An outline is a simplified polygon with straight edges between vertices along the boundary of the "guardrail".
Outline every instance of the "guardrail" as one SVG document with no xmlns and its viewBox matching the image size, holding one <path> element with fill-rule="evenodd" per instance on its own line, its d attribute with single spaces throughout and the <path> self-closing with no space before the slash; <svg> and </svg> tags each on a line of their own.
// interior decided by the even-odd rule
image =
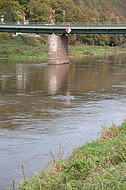
<svg viewBox="0 0 126 190">
<path fill-rule="evenodd" d="M 47 34 L 58 33 L 63 34 L 67 33 L 76 34 L 114 34 L 126 34 L 126 23 L 122 22 L 117 23 L 111 22 L 98 23 L 94 22 L 87 23 L 83 22 L 73 23 L 68 22 L 56 23 L 47 23 L 29 22 L 25 23 L 21 22 L 9 23 L 2 23 L 4 22 L 0 23 L 0 32 L 13 32 L 32 33 L 43 33 Z M 65 29 L 69 29 L 70 27 L 70 32 L 69 32 Z"/>
<path fill-rule="evenodd" d="M 66 25 L 69 26 L 67 25 L 72 26 L 104 26 L 108 25 L 106 26 L 112 26 L 110 25 L 115 26 L 126 26 L 126 23 L 124 22 L 115 22 L 117 23 L 113 22 L 101 22 L 103 23 L 97 22 L 88 22 L 90 23 L 84 22 L 76 22 L 78 23 L 72 22 L 74 23 L 68 22 L 59 22 L 55 23 L 43 22 L 39 23 L 41 22 L 14 22 L 10 23 L 6 22 L 0 22 L 0 25 L 11 25 L 9 26 L 16 25 L 14 26 L 22 25 L 37 26 L 45 25 L 56 26 L 54 25 L 59 26 L 57 25 L 61 26 L 62 24 L 62 26 Z"/>
</svg>

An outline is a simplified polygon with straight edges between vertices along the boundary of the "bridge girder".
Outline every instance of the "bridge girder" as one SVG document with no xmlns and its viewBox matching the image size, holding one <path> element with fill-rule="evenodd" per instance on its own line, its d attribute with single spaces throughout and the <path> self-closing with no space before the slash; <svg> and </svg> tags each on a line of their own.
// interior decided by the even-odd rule
<svg viewBox="0 0 126 190">
<path fill-rule="evenodd" d="M 74 25 L 70 26 L 71 25 L 14 25 L 0 24 L 0 32 L 13 32 L 30 33 L 39 33 L 50 34 L 54 33 L 63 34 L 67 34 L 66 30 L 69 26 L 71 28 L 71 34 L 126 34 L 126 25 L 91 25 Z"/>
</svg>

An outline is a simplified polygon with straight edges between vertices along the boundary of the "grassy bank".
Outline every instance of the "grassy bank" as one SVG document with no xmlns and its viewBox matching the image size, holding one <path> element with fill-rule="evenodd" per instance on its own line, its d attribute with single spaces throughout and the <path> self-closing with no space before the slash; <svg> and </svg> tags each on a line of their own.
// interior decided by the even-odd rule
<svg viewBox="0 0 126 190">
<path fill-rule="evenodd" d="M 12 34 L 6 33 L 0 33 L 0 59 L 17 60 L 35 59 L 42 58 L 40 59 L 44 59 L 47 57 L 47 53 L 48 49 L 47 46 L 47 42 L 46 37 L 44 38 L 40 36 L 36 35 L 32 35 L 26 34 L 24 35 L 12 36 Z"/>
<path fill-rule="evenodd" d="M 113 125 L 108 128 L 103 129 L 99 138 L 93 141 L 75 149 L 72 154 L 69 158 L 62 160 L 62 158 L 58 158 L 52 165 L 37 175 L 33 176 L 33 179 L 25 180 L 22 185 L 18 185 L 18 190 L 46 190 L 44 189 L 54 190 L 58 189 L 63 190 L 75 190 L 79 189 L 84 190 L 97 189 L 101 190 L 115 189 L 122 190 L 126 189 L 126 121 L 121 126 L 117 127 Z"/>
<path fill-rule="evenodd" d="M 37 59 L 45 59 L 47 58 L 48 48 L 48 42 L 47 35 L 42 36 L 34 35 L 36 34 L 31 35 L 27 34 L 24 35 L 12 36 L 12 34 L 6 33 L 0 33 L 0 59 L 14 60 L 16 61 L 18 60 Z M 126 48 L 120 47 L 114 47 L 104 46 L 106 47 L 100 46 L 91 46 L 82 44 L 77 42 L 75 45 L 69 45 L 69 53 L 70 57 L 77 56 L 96 55 L 102 55 L 106 53 L 107 54 L 118 53 L 126 51 Z"/>
<path fill-rule="evenodd" d="M 114 54 L 126 52 L 126 48 L 123 46 L 119 47 L 119 46 L 112 47 L 108 46 L 97 46 L 93 45 L 91 46 L 82 44 L 77 42 L 76 45 L 70 45 L 69 48 L 69 52 L 70 56 L 82 56 L 80 57 L 89 55 L 93 56 L 97 55 L 101 55 L 108 54 L 106 55 L 113 54 Z"/>
</svg>

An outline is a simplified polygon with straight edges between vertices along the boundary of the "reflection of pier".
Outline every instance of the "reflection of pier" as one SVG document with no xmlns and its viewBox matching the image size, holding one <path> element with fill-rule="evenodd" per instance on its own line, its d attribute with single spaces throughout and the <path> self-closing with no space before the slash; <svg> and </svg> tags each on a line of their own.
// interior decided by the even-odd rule
<svg viewBox="0 0 126 190">
<path fill-rule="evenodd" d="M 27 86 L 28 74 L 26 68 L 27 67 L 23 64 L 19 63 L 17 64 L 16 65 L 16 72 L 17 86 L 18 91 L 23 91 L 24 92 L 26 90 Z"/>
<path fill-rule="evenodd" d="M 68 72 L 69 64 L 63 64 L 61 65 L 48 65 L 47 72 L 48 70 L 48 93 L 52 95 L 56 94 L 60 91 L 66 91 L 67 89 L 67 82 Z"/>
</svg>

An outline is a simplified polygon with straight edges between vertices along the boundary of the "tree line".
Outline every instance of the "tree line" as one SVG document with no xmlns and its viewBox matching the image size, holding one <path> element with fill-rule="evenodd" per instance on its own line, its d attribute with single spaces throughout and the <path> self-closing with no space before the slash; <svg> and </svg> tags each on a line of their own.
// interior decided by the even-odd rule
<svg viewBox="0 0 126 190">
<path fill-rule="evenodd" d="M 27 20 L 30 22 L 37 22 L 54 23 L 69 22 L 76 23 L 81 22 L 79 23 L 96 22 L 126 22 L 126 20 L 123 16 L 119 16 L 115 15 L 111 10 L 104 11 L 104 7 L 100 6 L 100 4 L 96 6 L 94 5 L 92 9 L 87 6 L 84 5 L 84 3 L 78 0 L 0 0 L 0 17 L 1 19 L 4 15 L 4 22 L 19 22 L 17 21 L 25 22 L 23 21 Z M 74 43 L 78 41 L 92 45 L 119 45 L 125 42 L 126 38 L 126 36 L 124 35 L 109 35 L 103 34 L 99 35 L 97 34 L 80 35 L 76 34 L 74 35 L 70 35 L 70 43 Z"/>
</svg>

